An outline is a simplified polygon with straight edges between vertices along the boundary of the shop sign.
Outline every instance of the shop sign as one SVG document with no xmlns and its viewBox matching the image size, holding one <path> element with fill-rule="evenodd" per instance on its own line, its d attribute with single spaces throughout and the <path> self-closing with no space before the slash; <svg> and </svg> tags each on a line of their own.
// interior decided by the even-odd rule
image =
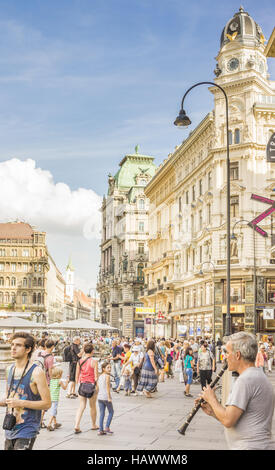
<svg viewBox="0 0 275 470">
<path fill-rule="evenodd" d="M 166 319 L 159 319 L 158 318 L 157 323 L 162 324 L 166 324 L 170 322 Z"/>
<path fill-rule="evenodd" d="M 245 313 L 245 305 L 231 305 L 230 308 L 230 313 Z M 227 313 L 227 307 L 228 306 L 224 305 L 222 307 L 222 313 Z"/>
<path fill-rule="evenodd" d="M 177 325 L 177 329 L 179 333 L 180 334 L 184 334 L 182 335 L 186 334 L 187 330 L 187 326 L 185 325 Z"/>
<path fill-rule="evenodd" d="M 154 308 L 144 307 L 136 307 L 136 314 L 155 314 L 155 310 Z"/>
<path fill-rule="evenodd" d="M 273 133 L 270 138 L 267 145 L 266 152 L 267 162 L 275 162 L 275 133 Z"/>
<path fill-rule="evenodd" d="M 263 309 L 263 320 L 274 320 L 274 309 L 272 308 L 268 309 Z"/>
</svg>

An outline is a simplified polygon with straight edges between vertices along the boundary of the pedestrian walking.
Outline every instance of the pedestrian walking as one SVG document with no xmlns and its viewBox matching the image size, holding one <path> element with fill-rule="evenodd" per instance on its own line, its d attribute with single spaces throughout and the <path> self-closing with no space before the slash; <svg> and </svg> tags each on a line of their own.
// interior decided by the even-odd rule
<svg viewBox="0 0 275 470">
<path fill-rule="evenodd" d="M 118 387 L 119 387 L 121 372 L 121 360 L 123 356 L 122 355 L 122 348 L 118 345 L 119 341 L 114 340 L 112 344 L 112 354 L 110 358 L 113 360 L 113 365 L 115 384 L 116 385 L 115 392 Z"/>
<path fill-rule="evenodd" d="M 56 416 L 57 418 L 57 413 L 60 394 L 60 388 L 66 390 L 69 382 L 69 377 L 66 381 L 62 380 L 63 370 L 57 367 L 54 367 L 51 372 L 50 387 L 51 402 L 52 402 L 51 408 L 49 412 L 50 418 L 47 428 L 48 431 L 53 431 L 61 427 L 62 423 L 57 423 Z"/>
<path fill-rule="evenodd" d="M 41 352 L 38 358 L 36 363 L 44 369 L 46 376 L 47 384 L 49 388 L 50 385 L 51 373 L 52 369 L 54 366 L 54 358 L 53 351 L 55 347 L 55 341 L 51 339 L 47 339 L 45 343 L 45 350 Z M 47 410 L 42 410 L 41 421 L 41 428 L 46 428 L 46 424 L 44 422 L 44 418 L 46 411 Z M 41 365 L 41 360 L 42 362 L 43 365 Z"/>
<path fill-rule="evenodd" d="M 66 396 L 68 398 L 74 399 L 78 396 L 75 392 L 76 380 L 76 369 L 78 361 L 81 358 L 82 354 L 80 346 L 81 342 L 80 337 L 76 335 L 73 339 L 73 343 L 71 344 L 69 353 L 67 353 L 67 357 L 69 361 L 69 383 L 68 392 Z"/>
<path fill-rule="evenodd" d="M 272 437 L 272 421 L 274 410 L 274 393 L 273 388 L 269 380 L 255 364 L 257 353 L 257 343 L 254 335 L 244 332 L 240 332 L 230 336 L 226 346 L 226 357 L 229 371 L 236 371 L 239 375 L 235 381 L 224 408 L 217 398 L 213 389 L 208 385 L 201 394 L 201 398 L 206 402 L 201 405 L 206 414 L 214 417 L 223 424 L 229 449 L 234 450 L 275 450 L 275 442 Z M 194 402 L 197 403 L 200 397 Z"/>
<path fill-rule="evenodd" d="M 268 346 L 267 352 L 265 353 L 267 354 L 268 370 L 269 373 L 272 373 L 272 367 L 274 359 L 274 351 L 275 349 L 272 343 L 270 342 Z"/>
<path fill-rule="evenodd" d="M 255 363 L 256 367 L 261 368 L 265 374 L 265 368 L 267 360 L 267 355 L 265 351 L 265 346 L 263 345 L 261 345 L 257 354 Z"/>
<path fill-rule="evenodd" d="M 100 414 L 99 421 L 99 430 L 98 435 L 113 434 L 110 428 L 110 425 L 113 417 L 114 411 L 112 401 L 110 380 L 111 366 L 109 362 L 104 362 L 102 365 L 102 372 L 98 380 L 97 385 L 97 389 L 98 395 L 97 395 Z M 108 415 L 106 425 L 104 430 L 104 422 L 106 407 L 108 411 Z"/>
<path fill-rule="evenodd" d="M 7 394 L 4 400 L 0 402 L 0 406 L 7 406 L 7 413 L 4 420 L 3 427 L 5 430 L 5 450 L 32 450 L 34 443 L 39 432 L 41 419 L 41 410 L 49 409 L 51 405 L 50 391 L 47 384 L 45 372 L 39 367 L 31 362 L 31 358 L 35 345 L 35 338 L 27 332 L 16 332 L 11 339 L 11 355 L 15 362 L 8 370 L 7 389 Z"/>
<path fill-rule="evenodd" d="M 78 392 L 80 404 L 76 414 L 75 424 L 75 428 L 74 430 L 76 434 L 81 433 L 80 427 L 80 423 L 82 416 L 87 404 L 87 400 L 89 400 L 90 412 L 92 423 L 92 430 L 97 430 L 98 428 L 96 424 L 96 384 L 98 376 L 98 366 L 97 361 L 92 358 L 93 350 L 93 346 L 91 343 L 87 343 L 84 347 L 84 356 L 79 361 L 76 368 L 76 383 L 80 383 Z"/>
<path fill-rule="evenodd" d="M 185 387 L 184 395 L 187 397 L 193 397 L 190 393 L 190 385 L 192 384 L 193 374 L 194 361 L 192 349 L 191 347 L 187 347 L 184 354 L 183 364 L 184 364 Z"/>
<path fill-rule="evenodd" d="M 206 385 L 211 383 L 212 376 L 212 372 L 216 371 L 215 370 L 215 359 L 213 353 L 208 350 L 210 349 L 207 349 L 207 345 L 205 342 L 201 347 L 201 349 L 198 355 L 197 368 L 197 373 L 200 377 L 201 387 L 203 390 Z"/>
<path fill-rule="evenodd" d="M 143 391 L 143 392 L 147 398 L 152 398 L 151 392 L 156 388 L 158 379 L 158 372 L 157 367 L 155 363 L 154 357 L 155 349 L 155 340 L 149 340 L 147 344 L 146 349 L 145 358 L 137 388 L 139 392 Z"/>
</svg>

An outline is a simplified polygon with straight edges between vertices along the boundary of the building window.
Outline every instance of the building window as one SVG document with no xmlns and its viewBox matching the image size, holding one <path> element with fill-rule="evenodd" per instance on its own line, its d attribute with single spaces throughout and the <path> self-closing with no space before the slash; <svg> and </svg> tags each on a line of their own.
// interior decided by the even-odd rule
<svg viewBox="0 0 275 470">
<path fill-rule="evenodd" d="M 209 191 L 212 187 L 212 174 L 211 170 L 208 174 L 208 189 Z"/>
<path fill-rule="evenodd" d="M 200 245 L 199 249 L 199 253 L 200 263 L 202 263 L 202 245 Z"/>
<path fill-rule="evenodd" d="M 27 285 L 27 278 L 23 278 L 23 287 L 27 287 L 28 283 Z"/>
<path fill-rule="evenodd" d="M 211 203 L 207 204 L 207 224 L 210 224 L 211 222 L 211 204 L 209 204 Z"/>
<path fill-rule="evenodd" d="M 196 185 L 192 186 L 192 201 L 194 202 L 196 197 L 195 190 L 195 186 Z"/>
<path fill-rule="evenodd" d="M 267 303 L 275 303 L 275 279 L 268 279 L 267 282 L 266 287 L 267 285 Z"/>
<path fill-rule="evenodd" d="M 139 230 L 140 232 L 144 232 L 144 221 L 139 221 Z"/>
<path fill-rule="evenodd" d="M 199 194 L 201 197 L 203 193 L 202 180 L 201 178 L 199 181 Z"/>
<path fill-rule="evenodd" d="M 199 230 L 202 230 L 203 221 L 202 214 L 202 210 L 200 210 L 199 213 Z"/>
<path fill-rule="evenodd" d="M 230 163 L 230 180 L 238 180 L 239 178 L 239 162 L 234 162 Z"/>
<path fill-rule="evenodd" d="M 231 280 L 230 285 L 230 303 L 235 304 L 241 303 L 245 303 L 245 281 L 241 280 Z M 226 285 L 226 281 L 224 281 L 223 304 L 224 303 L 226 303 L 227 299 Z"/>
<path fill-rule="evenodd" d="M 234 138 L 234 142 L 235 144 L 239 144 L 240 142 L 240 131 L 239 129 L 235 129 Z"/>
<path fill-rule="evenodd" d="M 11 282 L 11 286 L 14 287 L 16 286 L 16 278 L 14 277 L 12 277 Z"/>
<path fill-rule="evenodd" d="M 0 279 L 0 286 L 4 286 L 4 279 L 2 276 Z"/>
<path fill-rule="evenodd" d="M 232 132 L 233 131 L 229 130 L 228 137 L 229 141 L 229 145 L 232 145 L 233 140 L 232 137 Z"/>
<path fill-rule="evenodd" d="M 11 303 L 14 304 L 16 303 L 16 295 L 13 291 L 11 294 Z"/>
<path fill-rule="evenodd" d="M 185 196 L 186 202 L 187 206 L 189 203 L 189 193 L 187 190 L 185 195 L 186 197 Z"/>
<path fill-rule="evenodd" d="M 23 249 L 23 257 L 28 257 L 29 255 L 29 250 L 27 249 Z"/>
<path fill-rule="evenodd" d="M 26 272 L 28 271 L 28 264 L 27 263 L 23 263 L 23 271 Z"/>
<path fill-rule="evenodd" d="M 182 199 L 180 196 L 178 200 L 179 211 L 181 214 L 182 210 Z"/>
<path fill-rule="evenodd" d="M 139 243 L 138 246 L 138 254 L 144 254 L 144 244 L 143 243 Z"/>
<path fill-rule="evenodd" d="M 38 293 L 37 298 L 37 302 L 39 306 L 41 303 L 41 293 Z"/>
<path fill-rule="evenodd" d="M 144 276 L 143 272 L 144 266 L 141 262 L 139 265 L 138 263 L 137 272 L 137 277 L 139 281 L 144 281 Z"/>
<path fill-rule="evenodd" d="M 16 271 L 16 263 L 11 263 L 11 271 L 14 272 Z"/>
<path fill-rule="evenodd" d="M 144 210 L 145 208 L 145 203 L 144 199 L 139 199 L 139 210 Z"/>
<path fill-rule="evenodd" d="M 38 278 L 38 286 L 42 286 L 42 279 L 40 278 Z"/>
<path fill-rule="evenodd" d="M 33 296 L 33 304 L 36 304 L 36 293 L 34 293 Z"/>
<path fill-rule="evenodd" d="M 12 249 L 11 252 L 11 256 L 13 257 L 17 257 L 17 249 Z"/>
<path fill-rule="evenodd" d="M 22 295 L 22 304 L 26 305 L 27 303 L 27 295 L 28 294 L 24 293 Z"/>
<path fill-rule="evenodd" d="M 5 249 L 0 249 L 0 256 L 5 256 Z"/>
<path fill-rule="evenodd" d="M 5 293 L 5 303 L 8 304 L 10 299 L 9 294 L 10 293 Z"/>
<path fill-rule="evenodd" d="M 4 263 L 0 263 L 0 271 L 4 271 Z"/>
<path fill-rule="evenodd" d="M 10 287 L 10 279 L 8 276 L 6 279 L 6 286 L 9 287 Z"/>
<path fill-rule="evenodd" d="M 233 196 L 231 197 L 230 198 L 230 212 L 231 218 L 235 218 L 239 217 L 239 196 Z"/>
</svg>

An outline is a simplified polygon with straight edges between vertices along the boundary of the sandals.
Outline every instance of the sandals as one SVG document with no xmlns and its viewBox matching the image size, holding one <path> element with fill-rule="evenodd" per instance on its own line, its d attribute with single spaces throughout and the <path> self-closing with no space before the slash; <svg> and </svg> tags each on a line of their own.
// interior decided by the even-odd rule
<svg viewBox="0 0 275 470">
<path fill-rule="evenodd" d="M 42 422 L 40 426 L 41 429 L 47 428 L 46 424 L 43 422 Z"/>
<path fill-rule="evenodd" d="M 75 434 L 78 434 L 82 432 L 79 428 L 75 428 L 74 431 Z"/>
<path fill-rule="evenodd" d="M 55 429 L 55 428 L 51 426 L 47 426 L 47 430 L 50 431 L 54 431 Z"/>
<path fill-rule="evenodd" d="M 104 431 L 100 431 L 99 430 L 98 435 L 105 435 L 108 434 Z"/>
<path fill-rule="evenodd" d="M 91 430 L 98 430 L 100 428 L 98 427 L 94 427 L 96 428 L 91 428 Z"/>
</svg>

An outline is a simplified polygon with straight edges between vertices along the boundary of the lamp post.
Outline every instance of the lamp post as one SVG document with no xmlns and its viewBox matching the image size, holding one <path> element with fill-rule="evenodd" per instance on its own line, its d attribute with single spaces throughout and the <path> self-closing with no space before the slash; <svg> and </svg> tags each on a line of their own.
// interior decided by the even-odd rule
<svg viewBox="0 0 275 470">
<path fill-rule="evenodd" d="M 202 263 L 201 262 L 201 267 L 205 264 L 211 264 L 213 268 L 213 317 L 212 321 L 213 325 L 213 335 L 214 345 L 215 343 L 215 266 L 213 262 L 211 261 L 206 261 Z M 200 270 L 199 274 L 202 275 L 204 274 L 202 270 L 203 269 L 200 269 Z"/>
<path fill-rule="evenodd" d="M 191 124 L 191 120 L 186 114 L 183 108 L 185 98 L 190 91 L 194 88 L 200 85 L 209 85 L 214 86 L 221 90 L 223 94 L 225 99 L 226 109 L 226 129 L 227 143 L 226 147 L 227 151 L 227 157 L 226 161 L 227 171 L 227 204 L 226 202 L 227 210 L 227 269 L 226 273 L 227 279 L 227 308 L 225 330 L 225 336 L 229 336 L 231 333 L 231 325 L 230 302 L 230 170 L 229 147 L 229 136 L 228 113 L 228 98 L 226 93 L 224 89 L 220 86 L 213 82 L 206 81 L 197 83 L 188 89 L 184 95 L 182 99 L 181 108 L 179 114 L 174 123 L 177 127 L 185 127 Z"/>
<path fill-rule="evenodd" d="M 253 259 L 254 257 L 253 266 L 253 276 L 254 284 L 253 288 L 254 292 L 254 302 L 253 306 L 254 314 L 254 334 L 256 335 L 257 329 L 257 325 L 256 304 L 256 299 L 257 287 L 256 266 L 256 245 L 255 230 L 254 226 L 252 227 L 253 231 Z M 234 225 L 232 230 L 231 239 L 236 240 L 236 236 L 234 232 L 235 226 L 239 223 L 244 222 L 248 224 L 251 228 L 250 222 L 244 219 L 239 219 L 241 220 L 236 221 Z"/>
</svg>

